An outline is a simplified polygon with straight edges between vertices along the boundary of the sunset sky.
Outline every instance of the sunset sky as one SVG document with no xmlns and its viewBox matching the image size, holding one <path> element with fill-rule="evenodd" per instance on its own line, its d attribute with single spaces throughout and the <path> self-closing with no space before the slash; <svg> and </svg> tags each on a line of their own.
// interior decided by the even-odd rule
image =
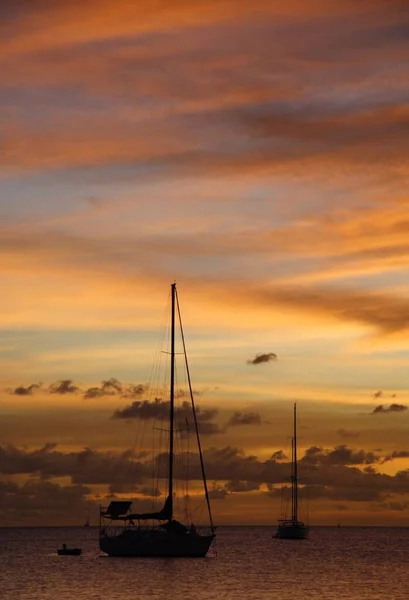
<svg viewBox="0 0 409 600">
<path fill-rule="evenodd" d="M 152 502 L 150 436 L 155 421 L 139 411 L 143 401 L 155 404 L 150 384 L 161 328 L 166 320 L 171 282 L 177 281 L 216 524 L 274 524 L 281 517 L 280 486 L 287 481 L 293 402 L 299 404 L 300 474 L 311 524 L 409 525 L 409 75 L 409 3 L 405 0 L 2 0 L 0 8 L 0 258 L 1 264 L 0 525 L 81 524 L 89 513 L 95 523 L 99 505 L 116 496 L 134 497 L 141 506 Z M 137 439 L 143 426 L 147 439 Z"/>
</svg>

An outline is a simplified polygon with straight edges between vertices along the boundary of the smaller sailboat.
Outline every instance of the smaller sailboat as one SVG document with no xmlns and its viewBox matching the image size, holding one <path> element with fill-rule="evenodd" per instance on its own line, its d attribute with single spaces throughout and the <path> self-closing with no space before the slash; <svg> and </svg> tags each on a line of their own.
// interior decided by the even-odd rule
<svg viewBox="0 0 409 600">
<path fill-rule="evenodd" d="M 90 520 L 89 516 L 88 516 L 84 524 L 85 527 L 89 527 L 90 525 Z"/>
<path fill-rule="evenodd" d="M 75 547 L 76 548 L 69 548 L 65 543 L 61 545 L 63 546 L 62 547 L 57 549 L 57 554 L 61 556 L 77 556 L 81 555 L 83 549 L 79 548 Z"/>
<path fill-rule="evenodd" d="M 298 519 L 298 475 L 297 452 L 297 408 L 295 402 L 294 407 L 293 436 L 292 441 L 292 453 L 291 490 L 291 519 L 280 519 L 275 537 L 282 539 L 290 539 L 294 540 L 305 539 L 308 537 L 309 529 L 305 524 Z"/>
</svg>

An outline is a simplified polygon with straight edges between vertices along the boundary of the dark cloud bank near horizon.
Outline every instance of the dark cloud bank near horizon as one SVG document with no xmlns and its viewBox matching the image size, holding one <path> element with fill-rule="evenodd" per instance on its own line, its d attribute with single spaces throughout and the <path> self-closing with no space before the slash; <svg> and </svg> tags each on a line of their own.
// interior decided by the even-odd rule
<svg viewBox="0 0 409 600">
<path fill-rule="evenodd" d="M 119 453 L 97 451 L 89 448 L 74 452 L 61 452 L 55 443 L 49 443 L 35 451 L 13 446 L 0 446 L 0 473 L 8 478 L 12 476 L 27 476 L 27 481 L 20 484 L 8 480 L 0 481 L 0 515 L 11 522 L 17 522 L 20 516 L 23 523 L 43 519 L 53 503 L 58 518 L 64 520 L 64 511 L 71 512 L 74 506 L 80 511 L 91 506 L 96 511 L 96 504 L 124 493 L 135 495 L 141 508 L 151 505 L 154 498 L 161 498 L 161 492 L 150 483 L 154 467 L 151 452 L 127 450 Z M 376 466 L 386 461 L 409 456 L 409 451 L 397 451 L 386 456 L 369 451 L 352 449 L 344 444 L 331 449 L 313 446 L 307 449 L 301 458 L 299 471 L 302 488 L 300 494 L 314 500 L 366 502 L 376 509 L 404 510 L 409 492 L 409 470 L 398 471 L 394 476 L 377 472 Z M 276 450 L 268 460 L 261 460 L 234 447 L 226 446 L 221 448 L 209 447 L 203 452 L 213 500 L 226 500 L 229 495 L 254 491 L 276 498 L 280 497 L 282 484 L 289 486 L 291 465 L 282 450 Z M 200 462 L 196 452 L 184 452 L 177 460 L 188 459 L 191 479 L 199 482 L 201 478 Z M 167 452 L 162 452 L 155 460 L 159 481 L 166 478 Z M 106 486 L 106 494 L 94 500 L 91 496 L 92 485 Z M 62 485 L 53 480 L 64 477 L 69 478 L 70 484 Z"/>
</svg>

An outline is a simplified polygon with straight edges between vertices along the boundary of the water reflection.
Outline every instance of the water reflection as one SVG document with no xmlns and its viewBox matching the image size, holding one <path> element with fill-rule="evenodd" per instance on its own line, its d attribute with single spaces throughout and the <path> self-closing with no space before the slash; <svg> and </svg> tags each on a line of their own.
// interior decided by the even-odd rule
<svg viewBox="0 0 409 600">
<path fill-rule="evenodd" d="M 272 528 L 218 528 L 217 558 L 195 559 L 154 559 L 112 558 L 99 554 L 96 528 L 77 528 L 0 529 L 0 581 L 1 597 L 7 600 L 50 600 L 72 598 L 76 600 L 94 600 L 104 598 L 115 600 L 145 600 L 154 598 L 194 600 L 208 600 L 217 598 L 221 600 L 263 600 L 274 598 L 281 600 L 406 600 L 407 550 L 409 546 L 409 529 L 375 528 L 313 528 L 310 540 L 301 542 L 272 539 Z M 80 546 L 83 550 L 82 556 L 58 556 L 56 551 L 63 541 L 69 546 Z"/>
</svg>

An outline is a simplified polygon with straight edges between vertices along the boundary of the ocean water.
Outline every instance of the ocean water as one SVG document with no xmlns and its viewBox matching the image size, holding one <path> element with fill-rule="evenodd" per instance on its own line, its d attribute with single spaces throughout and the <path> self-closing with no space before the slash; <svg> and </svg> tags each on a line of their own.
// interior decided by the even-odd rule
<svg viewBox="0 0 409 600">
<path fill-rule="evenodd" d="M 279 540 L 272 538 L 273 527 L 218 527 L 215 550 L 206 559 L 156 559 L 112 558 L 101 555 L 98 548 L 98 529 L 93 527 L 87 528 L 0 528 L 0 600 L 142 600 L 153 599 L 210 600 L 265 600 L 409 600 L 409 528 L 312 528 L 310 539 L 305 541 Z M 64 542 L 68 545 L 83 547 L 83 554 L 79 557 L 59 557 L 55 550 Z"/>
</svg>

